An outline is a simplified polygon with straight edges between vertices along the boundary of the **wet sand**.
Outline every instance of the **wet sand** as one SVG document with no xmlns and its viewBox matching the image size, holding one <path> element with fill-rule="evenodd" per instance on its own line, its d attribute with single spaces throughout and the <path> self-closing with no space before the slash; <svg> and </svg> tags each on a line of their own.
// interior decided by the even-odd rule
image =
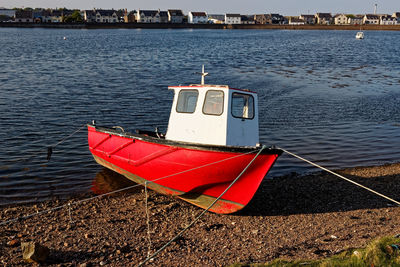
<svg viewBox="0 0 400 267">
<path fill-rule="evenodd" d="M 170 246 L 148 265 L 180 266 L 197 265 L 228 265 L 234 263 L 263 263 L 277 258 L 292 259 L 318 259 L 333 255 L 349 248 L 362 247 L 375 238 L 400 234 L 400 208 L 386 200 L 332 175 L 324 173 L 315 173 L 301 176 L 296 174 L 265 180 L 248 206 L 239 213 L 231 215 L 220 215 L 208 213 L 179 239 Z M 165 196 L 149 191 L 148 207 L 150 223 L 150 243 L 148 237 L 144 188 L 138 187 L 130 191 L 71 205 L 71 212 L 66 208 L 0 226 L 0 264 L 7 266 L 25 265 L 20 246 L 20 242 L 35 241 L 50 248 L 50 256 L 43 265 L 54 266 L 134 266 L 145 259 L 149 250 L 153 252 L 167 242 L 203 211 L 179 199 Z M 400 197 L 400 163 L 384 166 L 346 169 L 339 172 L 353 180 L 399 201 Z M 81 196 L 76 196 L 68 201 L 58 200 L 35 204 L 0 207 L 0 222 L 17 217 L 93 196 L 89 194 Z M 114 181 L 122 179 L 125 187 L 131 183 L 105 169 L 96 180 L 96 187 L 99 192 L 113 190 L 121 186 Z"/>
</svg>

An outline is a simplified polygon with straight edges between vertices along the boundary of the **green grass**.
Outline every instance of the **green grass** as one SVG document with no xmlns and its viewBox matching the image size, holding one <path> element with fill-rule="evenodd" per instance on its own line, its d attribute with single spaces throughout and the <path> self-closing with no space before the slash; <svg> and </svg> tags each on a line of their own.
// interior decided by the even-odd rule
<svg viewBox="0 0 400 267">
<path fill-rule="evenodd" d="M 277 259 L 271 262 L 263 264 L 234 264 L 230 267 L 250 266 L 255 267 L 312 267 L 316 266 L 321 267 L 347 267 L 370 266 L 394 266 L 392 267 L 400 266 L 400 250 L 392 246 L 397 244 L 400 249 L 400 238 L 388 237 L 384 237 L 372 241 L 366 248 L 360 249 L 348 249 L 337 255 L 332 256 L 332 257 L 320 260 L 301 260 L 289 261 L 282 259 Z"/>
</svg>

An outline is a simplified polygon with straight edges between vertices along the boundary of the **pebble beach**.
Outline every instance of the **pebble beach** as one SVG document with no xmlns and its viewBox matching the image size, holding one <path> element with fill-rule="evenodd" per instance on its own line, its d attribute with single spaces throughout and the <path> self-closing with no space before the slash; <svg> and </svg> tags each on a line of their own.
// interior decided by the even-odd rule
<svg viewBox="0 0 400 267">
<path fill-rule="evenodd" d="M 325 172 L 318 172 L 304 175 L 292 174 L 271 179 L 265 179 L 252 201 L 239 213 L 228 215 L 207 213 L 177 240 L 145 265 L 152 266 L 172 266 L 205 265 L 224 266 L 236 263 L 246 264 L 267 262 L 278 258 L 290 260 L 301 259 L 319 259 L 334 255 L 350 248 L 361 248 L 376 237 L 400 235 L 400 207 L 363 189 Z M 138 186 L 126 191 L 82 201 L 95 196 L 92 192 L 67 199 L 28 204 L 3 206 L 0 211 L 0 223 L 34 213 L 41 214 L 1 225 L 0 232 L 0 263 L 5 266 L 23 266 L 27 264 L 22 257 L 21 242 L 36 242 L 48 248 L 50 252 L 42 266 L 136 266 L 171 239 L 201 213 L 201 209 L 175 198 L 148 191 L 146 204 L 146 193 L 143 187 Z M 342 175 L 398 201 L 400 193 L 400 163 L 381 166 L 351 168 L 338 171 Z M 122 186 L 133 186 L 131 182 L 120 176 L 103 169 L 104 177 L 100 172 L 96 186 L 100 193 L 115 190 Z M 118 185 L 103 180 L 111 175 L 114 181 L 120 180 Z"/>
</svg>

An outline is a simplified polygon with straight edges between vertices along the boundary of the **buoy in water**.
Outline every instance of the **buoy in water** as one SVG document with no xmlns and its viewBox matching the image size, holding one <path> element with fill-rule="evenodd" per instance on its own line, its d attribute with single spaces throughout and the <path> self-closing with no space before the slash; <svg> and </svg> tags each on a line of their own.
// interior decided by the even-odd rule
<svg viewBox="0 0 400 267">
<path fill-rule="evenodd" d="M 64 35 L 63 39 L 66 40 L 67 39 Z"/>
</svg>

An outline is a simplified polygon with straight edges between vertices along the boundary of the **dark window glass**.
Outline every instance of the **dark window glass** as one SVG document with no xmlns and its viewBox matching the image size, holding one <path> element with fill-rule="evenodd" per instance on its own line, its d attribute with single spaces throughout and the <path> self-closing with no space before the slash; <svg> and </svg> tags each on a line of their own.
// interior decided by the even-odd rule
<svg viewBox="0 0 400 267">
<path fill-rule="evenodd" d="M 198 91 L 196 90 L 181 90 L 179 93 L 177 105 L 176 110 L 181 113 L 193 113 L 195 110 L 197 102 L 198 96 Z"/>
<path fill-rule="evenodd" d="M 233 117 L 245 119 L 253 119 L 254 117 L 254 99 L 252 95 L 245 94 L 239 93 L 233 93 L 232 96 L 232 107 L 231 111 Z"/>
</svg>

